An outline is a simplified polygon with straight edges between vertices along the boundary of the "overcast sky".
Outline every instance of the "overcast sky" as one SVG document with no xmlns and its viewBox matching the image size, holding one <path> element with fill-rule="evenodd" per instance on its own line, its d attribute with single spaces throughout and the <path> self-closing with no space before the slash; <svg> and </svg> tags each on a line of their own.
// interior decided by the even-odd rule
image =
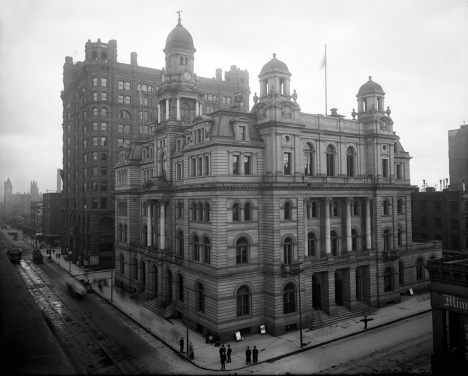
<svg viewBox="0 0 468 376">
<path fill-rule="evenodd" d="M 391 108 L 394 128 L 403 146 L 411 154 L 411 174 L 412 184 L 421 186 L 424 178 L 430 186 L 439 185 L 439 179 L 448 178 L 448 130 L 459 128 L 464 121 L 468 122 L 468 4 L 466 0 L 435 0 L 365 1 L 335 0 L 319 1 L 305 0 L 233 1 L 215 0 L 171 1 L 153 0 L 113 1 L 93 0 L 0 0 L 0 194 L 3 198 L 3 182 L 10 178 L 14 192 L 28 192 L 31 180 L 37 180 L 40 191 L 56 190 L 56 168 L 62 168 L 62 103 L 59 95 L 63 87 L 63 66 L 66 56 L 71 56 L 75 62 L 84 60 L 84 47 L 87 40 L 107 42 L 111 39 L 117 40 L 119 61 L 130 63 L 130 52 L 138 52 L 138 65 L 160 69 L 164 66 L 164 49 L 167 36 L 177 23 L 177 10 L 182 10 L 182 24 L 192 35 L 196 49 L 195 70 L 198 76 L 214 78 L 216 67 L 226 72 L 232 64 L 249 71 L 252 95 L 259 92 L 258 75 L 273 53 L 288 66 L 291 73 L 291 90 L 296 89 L 302 112 L 325 113 L 323 56 L 327 44 L 328 76 L 328 109 L 335 107 L 348 118 L 356 104 L 356 93 L 370 75 L 386 92 L 385 105 Z"/>
</svg>

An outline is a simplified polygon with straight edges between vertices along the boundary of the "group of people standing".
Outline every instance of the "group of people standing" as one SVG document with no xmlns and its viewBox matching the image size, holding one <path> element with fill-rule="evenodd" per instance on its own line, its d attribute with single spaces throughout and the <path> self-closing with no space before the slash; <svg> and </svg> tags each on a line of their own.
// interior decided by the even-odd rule
<svg viewBox="0 0 468 376">
<path fill-rule="evenodd" d="M 221 364 L 221 370 L 225 370 L 225 363 L 232 363 L 231 358 L 232 350 L 229 344 L 226 350 L 224 343 L 220 348 L 219 352 L 220 356 Z M 258 356 L 259 350 L 258 350 L 255 345 L 252 351 L 249 346 L 247 346 L 247 348 L 245 352 L 246 358 L 246 364 L 248 365 L 252 364 L 252 356 L 253 358 L 253 363 L 257 363 L 258 361 Z"/>
</svg>

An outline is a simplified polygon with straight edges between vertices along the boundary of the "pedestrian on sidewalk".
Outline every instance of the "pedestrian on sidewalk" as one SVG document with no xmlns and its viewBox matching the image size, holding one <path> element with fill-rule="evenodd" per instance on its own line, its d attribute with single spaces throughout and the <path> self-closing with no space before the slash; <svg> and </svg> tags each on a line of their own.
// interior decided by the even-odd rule
<svg viewBox="0 0 468 376">
<path fill-rule="evenodd" d="M 224 347 L 224 343 L 220 348 L 219 351 L 220 357 L 224 354 L 225 356 L 226 352 L 226 348 Z"/>
<path fill-rule="evenodd" d="M 227 363 L 231 363 L 231 357 L 232 349 L 231 349 L 229 344 L 228 343 L 227 354 Z"/>
<path fill-rule="evenodd" d="M 55 255 L 55 249 L 52 249 L 53 254 Z"/>
<path fill-rule="evenodd" d="M 194 358 L 194 350 L 193 345 L 191 341 L 189 341 L 189 351 L 190 356 L 189 356 L 192 361 Z"/>
<path fill-rule="evenodd" d="M 245 352 L 246 358 L 246 364 L 251 364 L 251 351 L 249 346 L 247 346 L 247 348 Z"/>
<path fill-rule="evenodd" d="M 225 353 L 221 353 L 220 357 L 221 363 L 221 370 L 225 370 L 226 356 L 226 354 Z"/>
<path fill-rule="evenodd" d="M 253 356 L 253 363 L 257 363 L 258 361 L 258 352 L 259 352 L 257 348 L 256 347 L 255 345 L 252 352 Z"/>
<path fill-rule="evenodd" d="M 180 353 L 184 353 L 184 337 L 181 337 L 180 342 L 179 340 L 180 348 Z"/>
</svg>

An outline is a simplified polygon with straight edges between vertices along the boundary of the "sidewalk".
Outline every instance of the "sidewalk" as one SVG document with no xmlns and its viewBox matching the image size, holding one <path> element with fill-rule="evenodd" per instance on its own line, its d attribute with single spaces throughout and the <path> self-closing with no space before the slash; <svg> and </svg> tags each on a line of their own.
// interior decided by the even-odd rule
<svg viewBox="0 0 468 376">
<path fill-rule="evenodd" d="M 238 343 L 234 341 L 225 343 L 225 348 L 229 344 L 232 349 L 232 363 L 226 364 L 226 371 L 236 370 L 248 367 L 245 363 L 245 350 L 248 345 L 252 349 L 255 344 L 259 350 L 259 363 L 278 359 L 301 352 L 341 339 L 363 332 L 363 324 L 360 320 L 361 316 L 332 326 L 326 327 L 311 331 L 307 329 L 303 329 L 303 342 L 308 345 L 300 349 L 300 332 L 296 331 L 275 337 L 268 334 L 262 335 L 258 334 L 248 336 Z M 93 282 L 93 291 L 101 296 L 150 331 L 164 343 L 175 351 L 179 351 L 179 339 L 184 336 L 186 342 L 186 328 L 181 321 L 174 319 L 167 320 L 157 315 L 146 308 L 137 304 L 126 295 L 119 294 L 117 289 L 114 289 L 113 302 L 110 302 L 111 294 L 111 286 L 99 289 L 96 282 Z M 424 295 L 402 296 L 402 303 L 379 309 L 377 313 L 371 316 L 373 320 L 368 325 L 368 330 L 372 330 L 431 310 L 429 293 Z M 220 371 L 219 349 L 210 344 L 206 344 L 205 338 L 201 334 L 189 330 L 189 340 L 193 343 L 195 358 L 192 363 L 203 369 Z M 67 271 L 71 268 L 71 275 L 84 274 L 84 268 L 69 263 L 62 258 L 58 259 L 53 254 L 51 260 Z M 110 272 L 89 272 L 87 276 L 79 275 L 77 279 L 88 279 L 91 283 L 95 279 L 110 278 Z"/>
</svg>

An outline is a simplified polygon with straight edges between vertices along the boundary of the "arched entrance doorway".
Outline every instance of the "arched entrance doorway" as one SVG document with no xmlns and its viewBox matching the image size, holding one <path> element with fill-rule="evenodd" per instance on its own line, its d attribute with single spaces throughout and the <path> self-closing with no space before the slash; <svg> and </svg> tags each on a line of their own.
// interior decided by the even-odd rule
<svg viewBox="0 0 468 376">
<path fill-rule="evenodd" d="M 320 281 L 318 277 L 314 275 L 312 278 L 312 300 L 313 308 L 317 309 L 321 309 L 321 288 Z"/>
<path fill-rule="evenodd" d="M 356 283 L 356 300 L 358 301 L 362 301 L 362 274 L 360 270 L 358 269 L 356 269 L 356 273 L 355 277 Z"/>
<path fill-rule="evenodd" d="M 336 272 L 335 273 L 335 302 L 337 305 L 341 305 L 343 304 L 342 291 L 342 281 L 340 273 Z"/>
</svg>

